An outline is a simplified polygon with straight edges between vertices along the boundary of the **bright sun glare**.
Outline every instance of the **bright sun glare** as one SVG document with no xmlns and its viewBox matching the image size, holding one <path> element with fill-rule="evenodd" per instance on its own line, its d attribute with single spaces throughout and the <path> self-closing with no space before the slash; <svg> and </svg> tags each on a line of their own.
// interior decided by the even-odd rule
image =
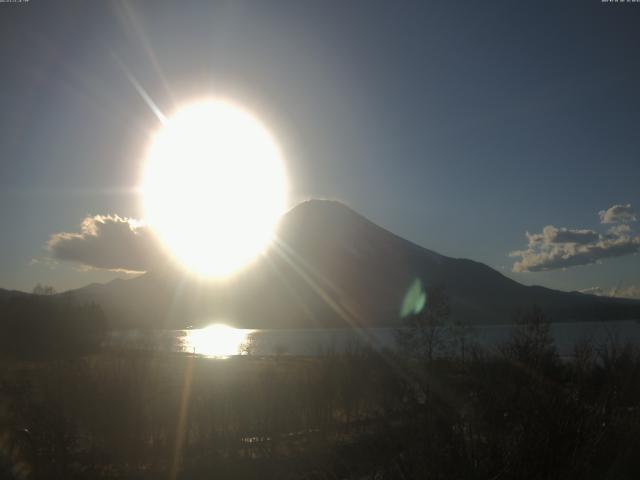
<svg viewBox="0 0 640 480">
<path fill-rule="evenodd" d="M 242 354 L 244 348 L 247 348 L 250 335 L 253 331 L 233 328 L 222 324 L 215 324 L 202 329 L 191 330 L 187 333 L 184 346 L 185 351 L 190 352 L 209 357 L 224 358 Z"/>
<path fill-rule="evenodd" d="M 153 139 L 147 158 L 142 185 L 145 219 L 172 255 L 189 270 L 207 277 L 223 278 L 242 268 L 269 245 L 277 222 L 286 205 L 286 177 L 280 149 L 267 129 L 252 114 L 226 101 L 208 100 L 186 106 L 164 122 L 163 126 Z"/>
</svg>

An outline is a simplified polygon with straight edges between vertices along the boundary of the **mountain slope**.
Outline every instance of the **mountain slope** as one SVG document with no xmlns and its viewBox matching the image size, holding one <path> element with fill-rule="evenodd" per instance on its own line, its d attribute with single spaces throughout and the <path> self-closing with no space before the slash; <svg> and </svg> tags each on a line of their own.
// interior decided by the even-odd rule
<svg viewBox="0 0 640 480">
<path fill-rule="evenodd" d="M 102 305 L 111 321 L 122 326 L 182 327 L 219 321 L 251 328 L 365 326 L 397 325 L 404 297 L 417 278 L 425 285 L 443 286 L 450 298 L 454 319 L 472 323 L 502 323 L 511 321 L 515 310 L 537 304 L 547 311 L 553 320 L 589 320 L 640 317 L 640 302 L 556 291 L 540 287 L 523 286 L 485 265 L 471 260 L 450 258 L 418 246 L 379 227 L 339 202 L 312 200 L 298 205 L 282 218 L 278 232 L 278 240 L 263 257 L 227 283 L 202 282 L 171 270 L 155 271 L 130 280 L 117 280 L 105 285 L 92 285 L 60 295 L 83 301 L 94 301 Z"/>
</svg>

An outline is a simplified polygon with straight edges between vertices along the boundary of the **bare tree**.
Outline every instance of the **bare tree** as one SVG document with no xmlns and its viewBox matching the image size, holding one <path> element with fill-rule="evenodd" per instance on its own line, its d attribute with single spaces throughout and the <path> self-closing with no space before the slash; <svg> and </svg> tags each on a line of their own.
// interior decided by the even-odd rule
<svg viewBox="0 0 640 480">
<path fill-rule="evenodd" d="M 445 328 L 450 316 L 449 300 L 443 287 L 428 287 L 425 293 L 426 300 L 421 311 L 407 318 L 403 327 L 398 333 L 397 341 L 399 346 L 411 355 L 417 356 L 426 360 L 432 362 L 437 352 L 444 350 L 447 345 L 450 335 Z"/>
<path fill-rule="evenodd" d="M 535 368 L 544 368 L 555 364 L 558 356 L 551 330 L 551 324 L 540 307 L 534 305 L 530 310 L 519 313 L 516 319 L 516 324 L 512 332 L 510 340 L 500 348 L 503 354 L 508 358 L 519 363 Z"/>
<path fill-rule="evenodd" d="M 473 338 L 475 334 L 475 330 L 473 326 L 468 323 L 466 323 L 459 321 L 453 321 L 449 327 L 449 331 L 451 336 L 452 347 L 457 350 L 455 354 L 464 362 L 470 347 L 473 347 Z"/>
<path fill-rule="evenodd" d="M 57 292 L 54 287 L 53 287 L 49 285 L 43 285 L 39 283 L 33 288 L 32 293 L 36 295 L 55 295 Z"/>
</svg>

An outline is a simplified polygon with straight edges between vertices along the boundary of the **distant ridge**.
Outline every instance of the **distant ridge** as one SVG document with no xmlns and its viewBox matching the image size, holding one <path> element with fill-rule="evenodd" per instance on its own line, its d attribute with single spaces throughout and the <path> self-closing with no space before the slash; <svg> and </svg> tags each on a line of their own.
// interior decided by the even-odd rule
<svg viewBox="0 0 640 480">
<path fill-rule="evenodd" d="M 276 242 L 263 257 L 227 283 L 202 282 L 170 270 L 151 272 L 129 280 L 118 280 L 105 284 L 95 284 L 60 294 L 59 297 L 99 303 L 115 325 L 123 327 L 180 327 L 206 324 L 218 321 L 249 328 L 309 328 L 365 326 L 393 326 L 399 323 L 401 306 L 407 292 L 418 278 L 423 284 L 443 286 L 450 298 L 453 318 L 471 324 L 495 324 L 512 322 L 515 311 L 536 304 L 545 310 L 552 321 L 604 320 L 640 318 L 640 301 L 595 296 L 573 292 L 562 292 L 542 287 L 521 285 L 484 264 L 470 260 L 447 257 L 412 243 L 378 226 L 340 202 L 329 200 L 310 200 L 297 205 L 281 218 Z"/>
</svg>

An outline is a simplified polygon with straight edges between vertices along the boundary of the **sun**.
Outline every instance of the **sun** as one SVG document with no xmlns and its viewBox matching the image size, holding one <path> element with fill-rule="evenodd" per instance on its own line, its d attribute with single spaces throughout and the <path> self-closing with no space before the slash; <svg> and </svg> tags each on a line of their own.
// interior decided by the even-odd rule
<svg viewBox="0 0 640 480">
<path fill-rule="evenodd" d="M 145 163 L 142 185 L 144 218 L 172 256 L 187 269 L 202 276 L 217 278 L 227 277 L 245 266 L 258 256 L 272 241 L 276 225 L 286 206 L 287 184 L 283 158 L 279 147 L 271 134 L 252 114 L 236 105 L 223 100 L 205 100 L 185 106 L 168 118 L 152 140 Z"/>
</svg>

